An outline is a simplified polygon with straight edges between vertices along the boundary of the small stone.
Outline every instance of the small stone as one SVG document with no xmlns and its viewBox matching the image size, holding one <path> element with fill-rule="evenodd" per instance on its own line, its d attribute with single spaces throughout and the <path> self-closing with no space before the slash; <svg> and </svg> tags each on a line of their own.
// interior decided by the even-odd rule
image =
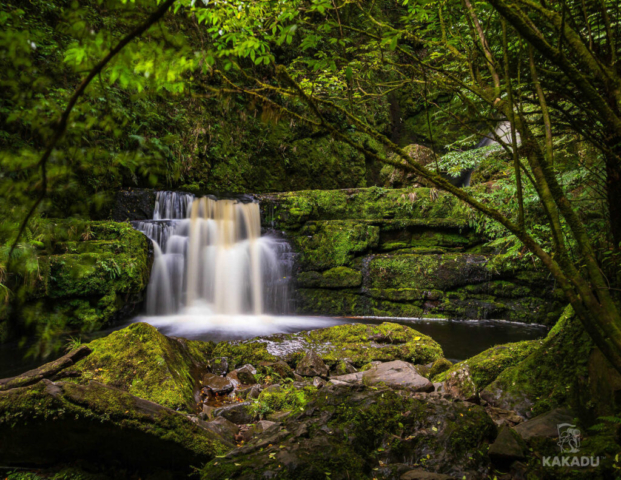
<svg viewBox="0 0 621 480">
<path fill-rule="evenodd" d="M 246 365 L 241 368 L 236 370 L 236 374 L 241 384 L 248 385 L 252 385 L 257 383 L 254 375 L 257 371 L 250 365 Z"/>
<path fill-rule="evenodd" d="M 459 400 L 473 402 L 478 402 L 479 398 L 477 389 L 471 376 L 469 365 L 464 365 L 449 374 L 444 383 L 444 390 L 451 395 L 454 399 Z"/>
<path fill-rule="evenodd" d="M 311 350 L 306 352 L 306 354 L 298 364 L 296 370 L 299 375 L 310 377 L 316 377 L 314 376 L 324 377 L 328 377 L 329 370 L 319 355 L 314 351 Z"/>
<path fill-rule="evenodd" d="M 507 410 L 491 406 L 487 406 L 486 411 L 495 423 L 500 426 L 503 425 L 514 426 L 523 422 L 525 420 L 515 412 L 511 410 Z"/>
<path fill-rule="evenodd" d="M 203 419 L 207 418 L 205 419 L 211 420 L 215 418 L 214 416 L 214 412 L 215 408 L 211 406 L 205 405 L 203 405 L 202 409 Z"/>
<path fill-rule="evenodd" d="M 326 381 L 319 377 L 314 377 L 313 380 L 313 386 L 315 386 L 317 388 L 322 388 L 326 383 Z"/>
<path fill-rule="evenodd" d="M 257 374 L 257 370 L 256 369 L 253 365 L 249 364 L 246 364 L 241 367 L 242 368 L 236 369 L 239 370 L 245 369 L 249 370 L 252 375 L 256 375 Z"/>
<path fill-rule="evenodd" d="M 335 374 L 338 375 L 344 375 L 353 373 L 357 372 L 357 370 L 353 364 L 351 363 L 349 359 L 343 359 L 338 362 L 335 368 Z"/>
<path fill-rule="evenodd" d="M 220 395 L 226 394 L 234 390 L 235 386 L 233 382 L 230 378 L 224 377 L 219 376 L 211 373 L 208 373 L 203 376 L 203 390 L 207 389 L 208 390 L 215 394 Z"/>
<path fill-rule="evenodd" d="M 433 384 L 429 380 L 418 373 L 414 365 L 399 360 L 390 362 L 383 363 L 363 373 L 363 382 L 368 385 L 376 385 L 382 383 L 390 387 L 405 388 L 415 392 L 430 392 L 434 390 Z"/>
<path fill-rule="evenodd" d="M 358 372 L 354 373 L 345 375 L 330 377 L 330 382 L 336 385 L 345 384 L 354 384 L 361 383 L 363 376 L 364 372 Z"/>
<path fill-rule="evenodd" d="M 246 397 L 248 399 L 257 399 L 262 391 L 262 387 L 259 385 L 255 385 L 250 388 Z"/>
<path fill-rule="evenodd" d="M 453 366 L 453 363 L 445 358 L 439 358 L 431 365 L 429 373 L 429 378 L 432 378 L 449 369 Z"/>
<path fill-rule="evenodd" d="M 559 436 L 558 429 L 558 424 L 573 424 L 573 417 L 570 411 L 562 408 L 558 408 L 549 412 L 542 414 L 516 426 L 514 429 L 526 442 L 533 438 L 555 438 Z"/>
<path fill-rule="evenodd" d="M 239 427 L 225 418 L 223 417 L 218 417 L 213 420 L 205 423 L 205 427 L 213 432 L 229 441 L 233 441 L 234 437 L 239 432 Z"/>
<path fill-rule="evenodd" d="M 260 365 L 265 368 L 270 372 L 271 371 L 276 374 L 282 378 L 294 378 L 294 373 L 290 366 L 284 361 L 281 360 L 276 362 L 261 362 Z"/>
<path fill-rule="evenodd" d="M 218 408 L 213 412 L 214 416 L 219 417 L 223 417 L 233 423 L 238 425 L 252 423 L 253 419 L 254 419 L 248 408 L 251 404 L 251 402 L 240 403 Z"/>
<path fill-rule="evenodd" d="M 227 375 L 229 368 L 228 359 L 225 357 L 221 357 L 219 358 L 215 358 L 208 361 L 208 366 L 211 372 L 216 375 Z"/>
<path fill-rule="evenodd" d="M 515 461 L 523 460 L 525 458 L 523 449 L 518 440 L 519 436 L 517 433 L 513 432 L 511 428 L 504 426 L 501 429 L 496 439 L 489 449 L 488 454 L 492 462 L 498 467 L 505 468 Z"/>
</svg>

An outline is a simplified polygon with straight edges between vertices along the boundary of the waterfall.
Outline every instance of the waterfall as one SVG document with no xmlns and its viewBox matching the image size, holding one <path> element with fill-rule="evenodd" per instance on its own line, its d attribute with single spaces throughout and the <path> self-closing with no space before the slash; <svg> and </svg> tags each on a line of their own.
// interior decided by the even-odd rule
<svg viewBox="0 0 621 480">
<path fill-rule="evenodd" d="M 188 313 L 192 314 L 233 316 L 271 313 L 288 314 L 288 282 L 293 265 L 291 247 L 284 241 L 274 236 L 261 234 L 261 222 L 259 204 L 254 202 L 244 203 L 237 200 L 220 200 L 209 197 L 196 198 L 192 195 L 174 192 L 157 192 L 153 220 L 133 222 L 133 226 L 154 242 L 154 262 L 147 291 L 146 312 L 148 316 L 167 316 Z"/>
</svg>

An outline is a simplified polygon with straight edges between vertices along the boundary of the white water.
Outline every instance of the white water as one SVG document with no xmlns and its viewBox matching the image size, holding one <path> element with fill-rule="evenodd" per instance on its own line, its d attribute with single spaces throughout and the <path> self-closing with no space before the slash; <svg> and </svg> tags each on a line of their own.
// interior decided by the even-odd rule
<svg viewBox="0 0 621 480">
<path fill-rule="evenodd" d="M 298 321 L 288 317 L 274 317 L 273 314 L 287 314 L 289 301 L 288 284 L 292 266 L 292 253 L 288 243 L 271 235 L 261 235 L 260 209 L 258 203 L 243 203 L 237 200 L 218 200 L 206 197 L 196 199 L 192 195 L 173 192 L 158 192 L 153 220 L 134 222 L 134 227 L 144 233 L 154 242 L 154 261 L 146 299 L 146 316 L 136 319 L 167 328 L 168 333 L 180 334 L 197 333 L 210 329 L 234 331 L 241 328 L 263 334 L 288 331 L 287 326 Z"/>
</svg>

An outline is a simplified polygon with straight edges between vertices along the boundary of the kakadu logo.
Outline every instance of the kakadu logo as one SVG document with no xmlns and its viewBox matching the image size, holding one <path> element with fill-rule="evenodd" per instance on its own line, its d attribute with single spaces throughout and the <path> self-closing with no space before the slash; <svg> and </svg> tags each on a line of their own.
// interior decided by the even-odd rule
<svg viewBox="0 0 621 480">
<path fill-rule="evenodd" d="M 579 452 L 581 443 L 581 431 L 574 425 L 566 423 L 557 424 L 558 438 L 557 446 L 559 446 L 561 453 L 566 455 L 550 457 L 543 457 L 543 466 L 548 467 L 595 467 L 599 466 L 600 457 L 574 456 L 570 456 L 566 454 L 575 454 Z"/>
<path fill-rule="evenodd" d="M 559 439 L 557 443 L 562 453 L 578 453 L 581 440 L 581 431 L 575 427 L 577 426 L 566 423 L 557 425 L 557 428 Z"/>
</svg>

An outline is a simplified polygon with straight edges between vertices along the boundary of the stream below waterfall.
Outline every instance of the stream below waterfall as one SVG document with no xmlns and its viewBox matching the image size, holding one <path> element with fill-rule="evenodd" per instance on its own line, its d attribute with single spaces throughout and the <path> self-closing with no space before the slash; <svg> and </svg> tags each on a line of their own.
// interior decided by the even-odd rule
<svg viewBox="0 0 621 480">
<path fill-rule="evenodd" d="M 244 340 L 260 336 L 284 333 L 293 333 L 349 323 L 379 324 L 386 321 L 408 325 L 437 341 L 442 347 L 447 358 L 457 361 L 473 356 L 494 345 L 541 338 L 548 332 L 546 327 L 499 321 L 463 321 L 435 319 L 349 317 L 321 317 L 293 316 L 291 282 L 295 256 L 288 243 L 274 232 L 262 232 L 259 205 L 249 198 L 235 199 L 196 198 L 190 194 L 171 192 L 158 192 L 152 220 L 132 221 L 133 227 L 142 232 L 154 243 L 154 262 L 146 296 L 145 313 L 129 322 L 148 322 L 166 335 L 208 341 Z M 59 357 L 62 351 L 43 359 L 24 359 L 29 346 L 13 343 L 0 346 L 0 378 L 16 375 Z M 127 326 L 127 322 L 107 330 L 83 335 L 84 342 L 103 336 Z"/>
</svg>

